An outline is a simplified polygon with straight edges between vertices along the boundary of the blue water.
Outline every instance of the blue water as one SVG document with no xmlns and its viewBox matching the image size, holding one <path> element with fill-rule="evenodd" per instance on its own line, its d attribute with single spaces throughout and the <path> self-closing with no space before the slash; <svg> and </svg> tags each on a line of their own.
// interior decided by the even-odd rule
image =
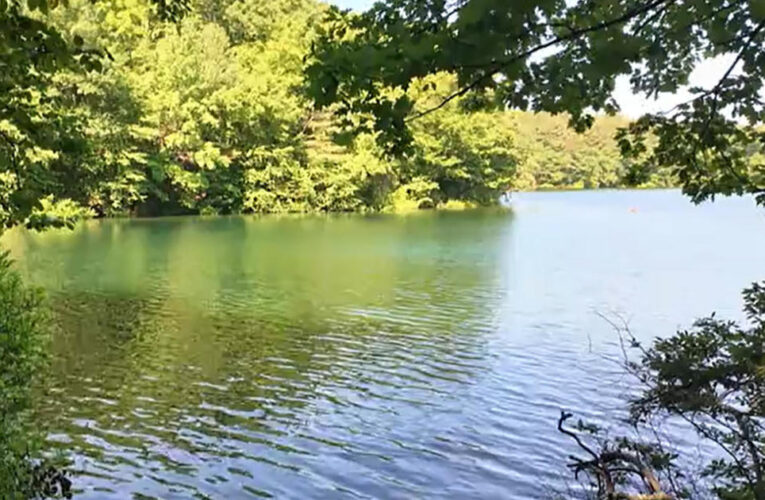
<svg viewBox="0 0 765 500">
<path fill-rule="evenodd" d="M 676 191 L 598 191 L 518 194 L 512 209 L 374 216 L 249 217 L 92 221 L 72 232 L 12 233 L 5 238 L 26 277 L 48 289 L 56 319 L 53 376 L 40 410 L 49 423 L 51 443 L 73 456 L 79 498 L 214 498 L 260 496 L 289 498 L 540 498 L 567 486 L 566 455 L 577 450 L 554 429 L 561 408 L 616 426 L 633 383 L 619 372 L 617 335 L 603 317 L 628 322 L 633 333 L 642 340 L 667 335 L 710 312 L 740 320 L 740 290 L 754 280 L 765 279 L 765 212 L 748 199 L 726 199 L 696 207 Z M 676 442 L 690 450 L 697 444 L 683 433 Z"/>
</svg>

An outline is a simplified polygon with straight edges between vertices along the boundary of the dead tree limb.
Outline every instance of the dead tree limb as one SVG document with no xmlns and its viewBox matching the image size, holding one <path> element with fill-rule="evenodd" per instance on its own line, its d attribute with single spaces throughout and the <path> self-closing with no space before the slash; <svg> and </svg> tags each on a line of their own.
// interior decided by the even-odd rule
<svg viewBox="0 0 765 500">
<path fill-rule="evenodd" d="M 581 449 L 589 455 L 590 459 L 584 459 L 574 456 L 570 456 L 572 461 L 568 466 L 573 471 L 576 478 L 583 473 L 595 479 L 598 489 L 598 498 L 606 500 L 673 500 L 672 496 L 665 492 L 651 467 L 636 453 L 630 453 L 621 449 L 612 449 L 608 446 L 601 446 L 597 450 L 586 443 L 578 433 L 563 426 L 574 414 L 562 410 L 558 423 L 558 430 L 573 439 Z M 635 493 L 628 493 L 619 491 L 620 482 L 619 477 L 639 478 L 643 486 L 644 491 Z"/>
</svg>

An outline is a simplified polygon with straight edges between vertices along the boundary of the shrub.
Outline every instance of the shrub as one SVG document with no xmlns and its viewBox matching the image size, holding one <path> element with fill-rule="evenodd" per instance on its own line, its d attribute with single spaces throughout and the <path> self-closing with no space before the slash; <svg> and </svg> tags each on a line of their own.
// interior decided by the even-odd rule
<svg viewBox="0 0 765 500">
<path fill-rule="evenodd" d="M 0 253 L 0 499 L 31 498 L 40 490 L 38 476 L 42 466 L 33 462 L 39 451 L 41 436 L 39 430 L 34 428 L 30 417 L 31 393 L 34 384 L 44 364 L 47 339 L 47 324 L 42 290 L 24 285 L 20 276 L 13 268 L 8 252 Z"/>
</svg>

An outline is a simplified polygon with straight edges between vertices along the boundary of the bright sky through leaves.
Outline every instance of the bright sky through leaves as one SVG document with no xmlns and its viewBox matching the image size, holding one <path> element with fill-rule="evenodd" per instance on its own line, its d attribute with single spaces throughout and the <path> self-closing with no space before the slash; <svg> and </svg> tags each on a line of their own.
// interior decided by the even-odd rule
<svg viewBox="0 0 765 500">
<path fill-rule="evenodd" d="M 329 2 L 333 3 L 343 8 L 349 8 L 357 10 L 364 10 L 372 6 L 375 0 L 335 0 Z"/>
<path fill-rule="evenodd" d="M 692 97 L 690 93 L 681 91 L 676 94 L 663 94 L 656 100 L 648 100 L 643 96 L 632 94 L 627 76 L 618 79 L 614 94 L 621 108 L 621 113 L 631 118 L 637 118 L 647 112 L 656 112 L 665 111 L 680 103 L 687 101 Z M 690 79 L 691 86 L 700 86 L 706 88 L 712 88 L 731 63 L 733 55 L 725 57 L 721 57 L 705 61 L 697 67 Z M 374 0 L 331 0 L 330 2 L 344 8 L 349 8 L 357 10 L 364 10 L 374 5 Z"/>
</svg>

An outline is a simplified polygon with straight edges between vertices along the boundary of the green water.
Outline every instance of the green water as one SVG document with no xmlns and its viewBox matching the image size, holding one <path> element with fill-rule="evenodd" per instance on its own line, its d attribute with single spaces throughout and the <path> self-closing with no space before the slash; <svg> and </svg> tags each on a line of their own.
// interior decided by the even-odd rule
<svg viewBox="0 0 765 500">
<path fill-rule="evenodd" d="M 52 380 L 39 409 L 50 427 L 50 442 L 72 454 L 79 498 L 125 498 L 135 494 L 160 498 L 277 496 L 281 498 L 352 497 L 538 498 L 541 484 L 560 485 L 569 444 L 556 435 L 554 425 L 561 406 L 598 419 L 622 409 L 623 386 L 601 383 L 615 371 L 602 357 L 615 349 L 614 335 L 596 313 L 619 313 L 631 318 L 634 331 L 644 338 L 665 334 L 712 310 L 740 318 L 738 291 L 751 280 L 765 278 L 765 218 L 750 200 L 728 200 L 696 208 L 674 191 L 632 192 L 533 193 L 517 197 L 514 212 L 499 210 L 383 216 L 181 218 L 88 222 L 72 232 L 12 233 L 5 238 L 25 276 L 48 289 L 56 320 Z"/>
</svg>

